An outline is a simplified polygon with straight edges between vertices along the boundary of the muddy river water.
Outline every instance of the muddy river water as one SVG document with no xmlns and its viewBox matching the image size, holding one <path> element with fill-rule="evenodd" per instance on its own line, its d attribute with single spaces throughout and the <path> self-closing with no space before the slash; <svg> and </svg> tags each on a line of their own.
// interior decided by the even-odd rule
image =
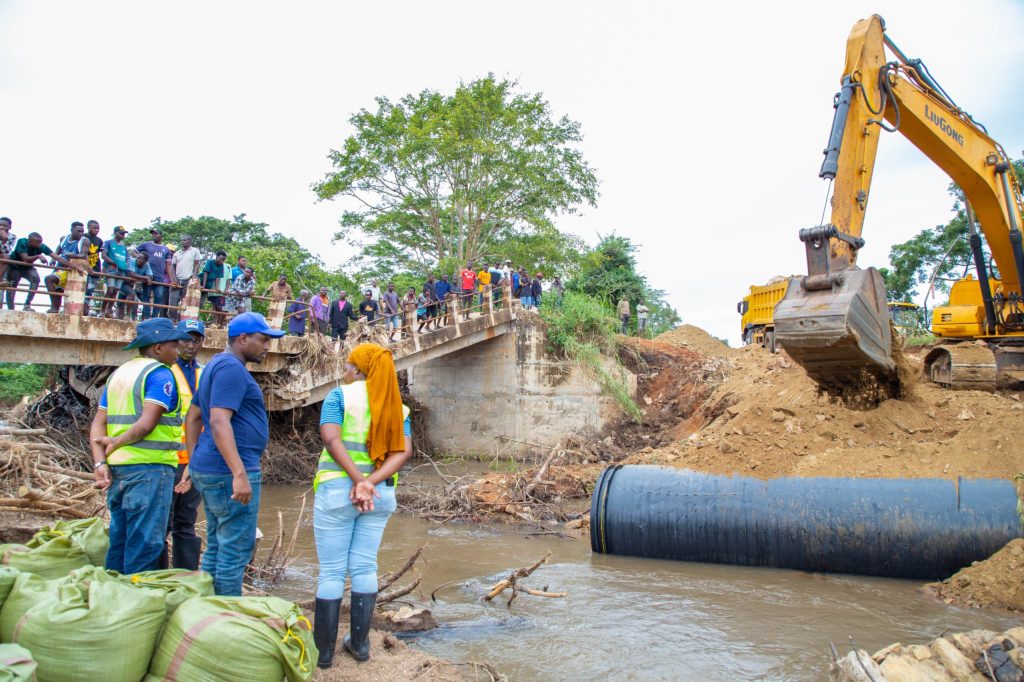
<svg viewBox="0 0 1024 682">
<path fill-rule="evenodd" d="M 511 680 L 657 679 L 661 680 L 826 679 L 830 640 L 843 654 L 850 649 L 849 636 L 860 647 L 872 652 L 892 642 L 924 643 L 944 632 L 982 628 L 998 630 L 1020 624 L 1020 619 L 979 611 L 949 607 L 923 596 L 918 582 L 610 556 L 591 554 L 588 536 L 569 539 L 546 535 L 526 536 L 532 529 L 506 525 L 438 524 L 401 511 L 390 519 L 381 550 L 381 571 L 397 570 L 418 546 L 427 544 L 418 572 L 423 580 L 415 603 L 430 607 L 442 627 L 406 640 L 409 645 L 439 657 L 457 661 L 487 660 Z M 297 544 L 297 559 L 277 593 L 295 599 L 313 596 L 317 570 L 310 497 Z M 549 549 L 553 556 L 524 585 L 569 593 L 563 600 L 522 595 L 507 609 L 503 600 L 485 604 L 480 598 L 498 578 L 541 557 Z M 293 527 L 304 487 L 269 486 L 262 491 L 261 527 L 268 535 L 277 528 L 277 511 L 282 510 L 287 530 Z M 436 604 L 429 604 L 432 589 L 454 579 L 455 583 L 439 591 Z"/>
</svg>

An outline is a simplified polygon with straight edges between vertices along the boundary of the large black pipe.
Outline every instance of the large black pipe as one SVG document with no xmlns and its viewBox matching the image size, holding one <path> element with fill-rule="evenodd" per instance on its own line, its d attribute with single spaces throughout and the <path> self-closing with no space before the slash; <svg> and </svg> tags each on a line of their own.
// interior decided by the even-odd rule
<svg viewBox="0 0 1024 682">
<path fill-rule="evenodd" d="M 591 510 L 591 543 L 593 552 L 656 558 L 933 580 L 945 578 L 974 561 L 987 558 L 1011 540 L 1024 535 L 1015 486 L 1008 480 L 801 478 L 760 479 L 740 476 L 728 477 L 657 466 L 617 465 L 604 470 L 595 486 Z"/>
</svg>

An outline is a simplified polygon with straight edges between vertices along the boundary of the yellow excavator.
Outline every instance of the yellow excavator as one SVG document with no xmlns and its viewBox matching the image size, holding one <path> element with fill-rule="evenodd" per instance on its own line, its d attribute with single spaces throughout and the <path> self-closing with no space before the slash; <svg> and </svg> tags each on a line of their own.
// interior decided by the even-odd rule
<svg viewBox="0 0 1024 682">
<path fill-rule="evenodd" d="M 834 118 L 820 177 L 834 181 L 830 223 L 800 230 L 799 237 L 805 246 L 808 276 L 793 278 L 774 313 L 776 339 L 821 387 L 839 390 L 868 378 L 895 388 L 898 383 L 891 328 L 883 280 L 876 268 L 856 266 L 878 144 L 882 131 L 899 132 L 947 174 L 965 192 L 969 237 L 976 277 L 968 276 L 952 284 L 949 304 L 933 309 L 932 332 L 943 341 L 925 357 L 926 370 L 933 381 L 954 388 L 990 389 L 1024 379 L 1024 301 L 1020 284 L 1024 279 L 1021 191 L 1009 159 L 1001 146 L 938 85 L 920 60 L 908 59 L 885 33 L 883 18 L 876 14 L 855 24 L 848 39 L 841 88 L 834 101 Z M 982 233 L 996 270 L 990 271 L 982 241 Z"/>
</svg>

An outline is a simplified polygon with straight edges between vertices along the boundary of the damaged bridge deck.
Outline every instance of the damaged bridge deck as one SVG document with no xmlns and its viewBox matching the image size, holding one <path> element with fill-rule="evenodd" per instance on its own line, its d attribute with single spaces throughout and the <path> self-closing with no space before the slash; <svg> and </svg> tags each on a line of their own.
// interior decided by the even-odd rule
<svg viewBox="0 0 1024 682">
<path fill-rule="evenodd" d="M 340 382 L 346 353 L 353 343 L 367 340 L 390 346 L 399 371 L 510 332 L 520 308 L 506 293 L 499 308 L 488 295 L 465 320 L 456 300 L 450 298 L 449 309 L 450 324 L 428 332 L 411 334 L 392 343 L 380 325 L 368 325 L 360 321 L 351 324 L 347 344 L 339 344 L 316 333 L 304 337 L 286 336 L 272 342 L 270 353 L 262 363 L 248 365 L 264 388 L 268 411 L 279 411 L 320 402 Z M 131 358 L 133 353 L 121 349 L 135 337 L 135 324 L 129 321 L 74 315 L 0 310 L 0 362 L 75 365 L 119 366 Z M 205 362 L 226 347 L 226 330 L 207 326 L 207 338 L 199 360 Z M 269 322 L 280 327 L 284 307 L 271 305 Z"/>
</svg>

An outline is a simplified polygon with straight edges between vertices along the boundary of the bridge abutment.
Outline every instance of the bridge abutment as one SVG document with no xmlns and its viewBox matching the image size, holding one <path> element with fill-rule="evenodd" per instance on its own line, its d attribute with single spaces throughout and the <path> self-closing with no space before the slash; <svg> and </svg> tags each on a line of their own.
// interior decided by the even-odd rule
<svg viewBox="0 0 1024 682">
<path fill-rule="evenodd" d="M 564 436 L 576 433 L 585 437 L 596 435 L 609 421 L 620 415 L 620 409 L 614 400 L 603 395 L 597 381 L 576 364 L 546 351 L 543 325 L 536 315 L 522 315 L 512 322 L 511 332 L 418 364 L 409 370 L 409 391 L 424 408 L 424 418 L 430 446 L 434 451 L 462 455 L 492 456 L 496 454 L 514 457 L 549 448 Z M 636 377 L 622 369 L 631 391 L 636 392 Z"/>
</svg>

